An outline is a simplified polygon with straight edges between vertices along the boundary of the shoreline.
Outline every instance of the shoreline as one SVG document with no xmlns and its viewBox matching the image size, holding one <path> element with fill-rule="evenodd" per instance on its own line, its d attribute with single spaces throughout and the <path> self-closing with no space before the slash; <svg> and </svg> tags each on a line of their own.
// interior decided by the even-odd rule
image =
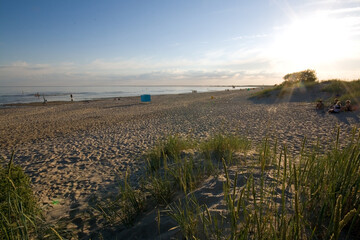
<svg viewBox="0 0 360 240">
<path fill-rule="evenodd" d="M 0 105 L 0 107 L 23 107 L 30 106 L 28 107 L 35 106 L 49 106 L 58 105 L 69 104 L 84 103 L 88 103 L 102 101 L 111 101 L 109 100 L 119 101 L 122 99 L 128 99 L 135 98 L 140 100 L 140 95 L 136 96 L 130 96 L 116 97 L 96 98 L 87 100 L 69 101 L 47 101 L 46 103 L 42 102 L 37 102 L 17 103 L 12 103 L 4 104 Z M 188 93 L 181 93 L 167 94 L 163 94 L 151 95 L 152 97 L 157 96 L 178 95 L 191 94 L 195 94 L 190 92 Z M 221 92 L 219 91 L 209 91 L 208 93 Z M 194 93 L 197 94 L 199 93 Z"/>
<path fill-rule="evenodd" d="M 218 133 L 235 134 L 249 138 L 256 148 L 266 136 L 271 141 L 278 139 L 279 145 L 287 144 L 292 154 L 298 154 L 304 137 L 307 137 L 309 142 L 315 142 L 319 139 L 323 143 L 330 143 L 336 136 L 332 130 L 341 127 L 340 140 L 348 136 L 353 127 L 360 127 L 359 112 L 343 113 L 339 115 L 332 115 L 325 112 L 315 112 L 313 103 L 301 102 L 280 102 L 276 103 L 256 102 L 247 99 L 255 91 L 233 90 L 201 93 L 153 95 L 151 103 L 140 103 L 140 97 L 123 97 L 115 102 L 112 98 L 82 102 L 68 102 L 57 104 L 19 106 L 0 109 L 1 156 L 7 161 L 15 148 L 15 163 L 20 164 L 31 179 L 34 189 L 49 220 L 55 221 L 61 218 L 77 219 L 89 208 L 92 197 L 104 197 L 115 190 L 117 180 L 130 170 L 132 174 L 130 180 L 135 181 L 141 176 L 144 163 L 141 155 L 152 147 L 158 140 L 171 134 L 203 139 Z M 59 201 L 57 205 L 51 204 L 54 200 Z"/>
<path fill-rule="evenodd" d="M 138 99 L 140 100 L 140 95 L 138 96 L 128 96 L 118 97 L 98 98 L 86 100 L 72 101 L 47 101 L 46 103 L 42 102 L 38 102 L 18 103 L 14 103 L 4 104 L 0 105 L 0 109 L 2 106 L 3 108 L 10 107 L 24 107 L 43 106 L 47 106 L 66 105 L 66 104 L 89 103 L 103 101 L 111 101 L 111 100 L 115 101 L 119 101 L 122 99 L 133 99 L 131 98 Z M 195 94 L 193 93 L 177 93 L 175 94 L 167 94 L 151 95 L 152 97 L 157 96 L 178 95 L 191 94 Z M 207 92 L 210 93 L 214 93 L 212 92 Z M 213 92 L 217 92 L 219 91 L 215 91 Z M 194 93 L 197 94 L 199 93 Z"/>
<path fill-rule="evenodd" d="M 91 86 L 79 87 L 74 87 L 73 91 L 71 91 L 70 87 L 58 87 L 61 90 L 56 89 L 57 87 L 41 87 L 42 88 L 50 88 L 41 93 L 35 89 L 27 90 L 25 96 L 23 91 L 19 89 L 17 91 L 11 90 L 9 94 L 4 92 L 0 93 L 0 98 L 4 98 L 4 102 L 0 103 L 0 107 L 5 107 L 29 105 L 37 105 L 44 104 L 42 96 L 46 96 L 47 103 L 53 102 L 52 103 L 57 104 L 70 101 L 68 96 L 73 95 L 76 102 L 100 100 L 105 99 L 128 97 L 139 97 L 144 94 L 149 94 L 153 96 L 160 95 L 185 94 L 191 93 L 195 91 L 200 93 L 207 92 L 211 92 L 252 88 L 262 88 L 267 86 L 248 85 L 244 86 L 238 85 L 226 85 L 208 86 L 204 85 L 184 86 L 169 86 L 166 85 L 162 86 L 114 86 L 120 89 L 114 89 L 109 91 L 109 86 L 92 88 Z M 10 98 L 13 97 L 12 101 L 5 98 Z M 124 87 L 126 89 L 121 89 L 120 87 Z M 29 88 L 36 88 L 34 87 L 26 87 Z M 17 92 L 22 91 L 22 94 Z M 77 88 L 84 88 L 82 89 L 75 89 Z M 182 89 L 176 89 L 178 88 L 184 88 Z M 18 88 L 22 87 L 14 87 Z"/>
</svg>

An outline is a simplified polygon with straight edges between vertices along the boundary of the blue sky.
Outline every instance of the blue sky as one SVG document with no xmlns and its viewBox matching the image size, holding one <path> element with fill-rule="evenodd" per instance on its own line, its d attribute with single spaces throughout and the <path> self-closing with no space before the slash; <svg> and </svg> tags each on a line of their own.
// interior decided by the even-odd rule
<svg viewBox="0 0 360 240">
<path fill-rule="evenodd" d="M 0 86 L 114 85 L 141 85 L 162 84 L 171 85 L 208 84 L 212 85 L 227 84 L 272 84 L 281 82 L 285 74 L 310 68 L 316 70 L 320 79 L 338 78 L 351 80 L 359 78 L 360 56 L 360 0 L 305 0 L 301 1 L 271 0 L 236 1 L 214 0 L 150 0 L 117 1 L 71 0 L 55 1 L 43 0 L 21 1 L 0 0 Z"/>
</svg>

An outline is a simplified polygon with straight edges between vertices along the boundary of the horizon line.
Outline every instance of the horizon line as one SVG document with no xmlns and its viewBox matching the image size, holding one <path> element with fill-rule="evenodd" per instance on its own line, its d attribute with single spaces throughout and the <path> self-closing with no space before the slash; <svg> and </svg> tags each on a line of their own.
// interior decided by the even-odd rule
<svg viewBox="0 0 360 240">
<path fill-rule="evenodd" d="M 64 86 L 58 85 L 38 85 L 34 86 L 24 85 L 7 85 L 1 86 L 0 84 L 0 87 L 115 87 L 113 86 L 120 87 L 243 87 L 262 86 L 272 86 L 275 84 L 254 84 L 238 85 L 233 84 L 217 85 L 167 85 L 155 84 L 153 85 L 62 85 Z"/>
</svg>

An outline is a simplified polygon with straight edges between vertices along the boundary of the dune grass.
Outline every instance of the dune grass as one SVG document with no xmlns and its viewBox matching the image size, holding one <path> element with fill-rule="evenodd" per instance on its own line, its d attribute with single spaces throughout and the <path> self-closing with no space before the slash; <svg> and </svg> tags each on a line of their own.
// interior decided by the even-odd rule
<svg viewBox="0 0 360 240">
<path fill-rule="evenodd" d="M 128 177 L 128 170 L 125 175 L 123 183 L 119 187 L 119 192 L 115 196 L 111 196 L 107 199 L 97 203 L 94 209 L 102 214 L 102 215 L 111 225 L 116 224 L 119 222 L 127 227 L 132 227 L 136 220 L 146 208 L 146 196 L 140 189 L 136 189 L 130 185 Z"/>
<path fill-rule="evenodd" d="M 326 84 L 321 90 L 321 91 L 330 93 L 334 96 L 339 94 L 339 100 L 341 101 L 345 101 L 348 99 L 354 101 L 360 100 L 360 80 L 348 81 L 334 80 L 330 80 L 325 82 Z"/>
<path fill-rule="evenodd" d="M 217 134 L 211 138 L 204 141 L 200 143 L 200 150 L 204 155 L 206 159 L 213 159 L 216 161 L 221 162 L 223 158 L 230 165 L 233 161 L 233 153 L 236 152 L 241 151 L 246 153 L 250 148 L 250 142 L 247 138 L 231 135 L 227 135 Z"/>
<path fill-rule="evenodd" d="M 337 96 L 340 101 L 345 102 L 346 100 L 350 100 L 358 105 L 360 101 L 360 80 L 346 81 L 339 80 L 335 79 L 336 80 L 330 80 L 319 82 L 284 82 L 271 88 L 267 88 L 261 91 L 254 93 L 250 98 L 267 98 L 273 96 L 281 98 L 285 96 L 288 96 L 297 90 L 302 91 L 311 89 L 319 86 L 319 95 L 321 91 L 322 92 L 330 93 L 332 95 L 327 99 L 322 99 L 327 102 L 332 102 L 334 97 Z"/>
<path fill-rule="evenodd" d="M 183 235 L 187 239 L 340 239 L 354 239 L 359 236 L 360 222 L 360 141 L 359 132 L 351 136 L 346 147 L 339 149 L 339 143 L 337 139 L 332 150 L 324 154 L 318 152 L 319 147 L 314 146 L 312 151 L 305 147 L 306 143 L 305 139 L 302 148 L 301 155 L 296 159 L 289 159 L 285 145 L 277 155 L 277 164 L 270 160 L 265 160 L 267 167 L 254 168 L 253 174 L 249 176 L 246 185 L 237 188 L 237 172 L 232 180 L 229 176 L 225 160 L 223 162 L 224 174 L 226 178 L 223 189 L 227 211 L 222 216 L 210 211 L 206 205 L 196 205 L 196 200 L 192 200 L 190 196 L 184 203 L 176 202 L 169 208 L 170 214 L 178 223 Z M 275 153 L 262 155 L 266 158 L 273 158 Z"/>
<path fill-rule="evenodd" d="M 187 139 L 176 136 L 172 136 L 170 135 L 164 140 L 159 141 L 146 155 L 146 160 L 148 165 L 147 167 L 148 171 L 156 171 L 161 168 L 165 163 L 165 168 L 167 163 L 168 162 L 173 162 L 175 159 L 180 157 L 181 151 L 187 149 L 192 148 L 194 143 Z"/>
<path fill-rule="evenodd" d="M 277 91 L 282 89 L 282 85 L 276 85 L 276 86 L 263 89 L 263 90 L 253 93 L 251 97 L 254 98 L 266 98 L 271 96 L 273 92 Z"/>
<path fill-rule="evenodd" d="M 292 93 L 294 90 L 299 89 L 310 89 L 318 85 L 320 83 L 318 82 L 300 82 L 302 81 L 294 82 L 288 82 L 284 81 L 284 82 L 278 85 L 268 88 L 266 88 L 253 94 L 252 94 L 251 98 L 267 98 L 272 96 L 273 95 L 280 98 L 288 95 Z"/>
<path fill-rule="evenodd" d="M 224 156 L 230 164 L 233 162 L 233 153 L 236 151 L 246 152 L 250 146 L 250 142 L 245 138 L 233 136 L 224 136 L 220 134 L 206 140 L 197 142 L 177 136 L 169 136 L 155 145 L 144 157 L 147 164 L 144 170 L 145 176 L 139 181 L 141 184 L 137 188 L 130 186 L 126 176 L 117 196 L 111 199 L 98 204 L 96 208 L 112 225 L 120 222 L 127 226 L 133 225 L 136 221 L 136 217 L 146 210 L 146 204 L 143 200 L 147 198 L 152 205 L 166 206 L 174 200 L 173 197 L 177 194 L 187 194 L 195 189 L 206 177 L 216 173 L 219 169 L 218 164 Z M 133 207 L 140 202 L 142 207 Z M 195 157 L 194 152 L 200 153 Z M 188 149 L 192 153 L 186 153 Z"/>
<path fill-rule="evenodd" d="M 39 215 L 39 209 L 38 209 L 30 187 L 30 182 L 28 177 L 24 173 L 20 167 L 13 165 L 13 159 L 14 155 L 13 154 L 8 164 L 0 167 L 0 215 L 1 219 L 0 224 L 0 235 L 7 239 L 28 239 L 35 234 L 35 217 Z"/>
<path fill-rule="evenodd" d="M 126 181 L 118 197 L 121 203 L 116 206 L 111 202 L 101 210 L 109 216 L 120 219 L 120 222 L 127 226 L 132 226 L 138 217 L 150 206 L 158 206 L 161 211 L 172 218 L 178 225 L 170 230 L 176 230 L 186 239 L 356 239 L 360 232 L 360 132 L 355 129 L 345 145 L 339 145 L 339 128 L 332 148 L 326 152 L 318 144 L 308 143 L 304 138 L 299 156 L 289 157 L 287 145 L 280 147 L 276 140 L 272 145 L 267 139 L 256 149 L 257 153 L 245 161 L 234 161 L 234 152 L 246 153 L 251 147 L 250 142 L 244 138 L 234 136 L 216 135 L 197 144 L 188 144 L 184 138 L 175 140 L 173 136 L 154 147 L 163 149 L 170 144 L 175 151 L 161 151 L 156 162 L 160 163 L 155 170 L 149 164 L 143 171 L 147 173 L 137 190 Z M 221 212 L 215 211 L 205 204 L 200 204 L 193 193 L 202 182 L 210 175 L 225 177 L 223 184 L 223 207 Z M 190 146 L 195 154 L 184 154 Z M 160 229 L 161 215 L 158 209 L 158 228 Z"/>
<path fill-rule="evenodd" d="M 43 220 L 40 209 L 31 189 L 29 177 L 24 173 L 20 166 L 14 164 L 14 153 L 13 153 L 8 164 L 3 158 L 0 167 L 0 239 L 6 239 L 10 240 L 19 239 L 63 239 L 55 229 L 55 227 L 48 224 Z"/>
</svg>

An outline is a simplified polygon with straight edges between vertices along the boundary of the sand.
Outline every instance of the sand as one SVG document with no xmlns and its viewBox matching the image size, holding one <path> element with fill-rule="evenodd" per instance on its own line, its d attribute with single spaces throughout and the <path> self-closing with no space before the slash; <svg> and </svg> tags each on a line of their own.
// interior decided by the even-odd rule
<svg viewBox="0 0 360 240">
<path fill-rule="evenodd" d="M 349 135 L 353 127 L 360 127 L 359 112 L 345 112 L 338 114 L 329 114 L 324 111 L 315 111 L 315 103 L 300 101 L 293 102 L 281 101 L 270 103 L 265 100 L 249 100 L 248 97 L 257 90 L 235 90 L 220 92 L 154 96 L 151 103 L 141 103 L 139 97 L 122 98 L 118 100 L 110 99 L 83 102 L 25 105 L 0 108 L 0 156 L 6 160 L 10 158 L 11 152 L 15 150 L 15 163 L 20 164 L 31 179 L 36 196 L 38 197 L 47 219 L 54 222 L 61 218 L 69 218 L 71 223 L 68 227 L 80 229 L 84 236 L 96 228 L 83 222 L 83 217 L 93 199 L 112 193 L 117 187 L 117 179 L 122 177 L 128 168 L 131 172 L 131 180 L 135 183 L 138 176 L 142 174 L 144 163 L 142 155 L 160 139 L 170 134 L 176 134 L 193 137 L 198 139 L 207 137 L 217 133 L 231 133 L 246 136 L 253 142 L 253 146 L 259 144 L 267 135 L 272 143 L 277 137 L 279 144 L 286 144 L 294 155 L 298 154 L 304 137 L 310 142 L 320 141 L 324 147 L 335 139 L 335 129 L 339 126 L 341 130 L 340 140 Z M 301 100 L 306 100 L 306 94 Z"/>
</svg>

